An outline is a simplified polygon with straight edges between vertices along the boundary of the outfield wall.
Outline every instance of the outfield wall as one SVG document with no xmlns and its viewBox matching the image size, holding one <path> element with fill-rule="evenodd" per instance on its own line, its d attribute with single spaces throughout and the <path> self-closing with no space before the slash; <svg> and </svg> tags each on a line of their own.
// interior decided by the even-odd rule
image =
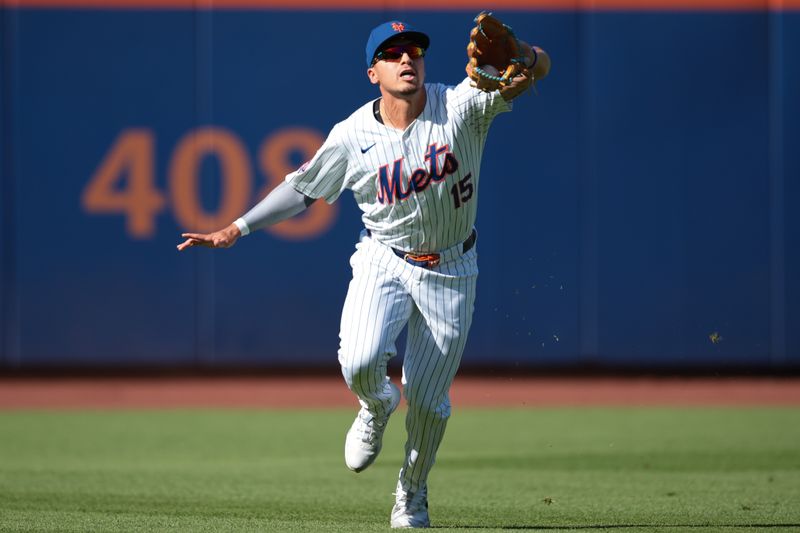
<svg viewBox="0 0 800 533">
<path fill-rule="evenodd" d="M 334 10 L 310 10 L 314 3 L 300 0 L 290 6 L 265 0 L 198 2 L 8 0 L 0 12 L 1 273 L 1 368 L 93 366 L 256 367 L 335 365 L 339 314 L 349 278 L 348 259 L 361 226 L 357 208 L 349 193 L 332 207 L 316 205 L 304 216 L 241 241 L 232 251 L 174 250 L 182 230 L 211 230 L 232 221 L 316 150 L 333 124 L 378 93 L 365 77 L 364 44 L 370 28 L 395 16 L 414 23 L 433 37 L 426 61 L 428 81 L 458 82 L 464 74 L 466 36 L 478 7 L 409 1 L 402 12 L 353 0 Z M 498 117 L 486 146 L 478 223 L 480 277 L 475 321 L 464 364 L 543 368 L 579 365 L 643 368 L 756 368 L 779 370 L 800 367 L 800 212 L 800 38 L 800 2 L 712 1 L 650 3 L 648 10 L 597 0 L 593 9 L 575 8 L 576 2 L 504 2 L 494 10 L 523 37 L 549 50 L 554 68 L 537 95 L 520 97 L 513 113 Z"/>
</svg>

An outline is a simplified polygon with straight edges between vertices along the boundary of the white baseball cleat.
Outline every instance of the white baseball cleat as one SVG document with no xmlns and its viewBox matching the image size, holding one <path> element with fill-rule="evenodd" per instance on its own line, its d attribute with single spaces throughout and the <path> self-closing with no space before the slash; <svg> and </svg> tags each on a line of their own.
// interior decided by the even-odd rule
<svg viewBox="0 0 800 533">
<path fill-rule="evenodd" d="M 375 415 L 365 408 L 361 408 L 346 437 L 345 448 L 345 461 L 348 468 L 356 472 L 361 472 L 374 462 L 381 450 L 383 435 L 390 416 L 400 403 L 401 394 L 398 388 L 392 382 L 387 383 L 391 390 L 391 403 L 385 415 L 380 417 Z"/>
<path fill-rule="evenodd" d="M 428 513 L 427 490 L 426 485 L 415 493 L 404 491 L 399 481 L 396 492 L 396 502 L 392 510 L 391 517 L 391 528 L 426 528 L 430 527 L 430 522 Z"/>
</svg>

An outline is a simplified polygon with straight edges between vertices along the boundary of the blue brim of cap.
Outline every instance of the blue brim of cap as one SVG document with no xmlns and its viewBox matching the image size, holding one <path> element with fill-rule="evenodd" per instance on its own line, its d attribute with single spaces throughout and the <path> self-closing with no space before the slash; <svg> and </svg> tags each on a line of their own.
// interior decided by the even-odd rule
<svg viewBox="0 0 800 533">
<path fill-rule="evenodd" d="M 424 33 L 415 30 L 411 28 L 405 23 L 401 23 L 404 27 L 409 28 L 402 31 L 396 31 L 392 29 L 392 24 L 398 24 L 398 21 L 385 23 L 375 28 L 371 33 L 368 40 L 366 50 L 366 58 L 367 66 L 371 66 L 376 52 L 388 42 L 401 37 L 408 39 L 427 50 L 430 43 L 429 37 Z"/>
</svg>

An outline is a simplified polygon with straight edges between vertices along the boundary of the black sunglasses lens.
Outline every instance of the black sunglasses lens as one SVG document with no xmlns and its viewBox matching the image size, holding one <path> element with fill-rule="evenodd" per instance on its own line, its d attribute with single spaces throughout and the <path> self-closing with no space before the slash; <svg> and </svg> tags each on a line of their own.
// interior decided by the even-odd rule
<svg viewBox="0 0 800 533">
<path fill-rule="evenodd" d="M 404 53 L 409 55 L 410 59 L 417 59 L 425 56 L 425 51 L 423 48 L 416 46 L 394 46 L 381 51 L 376 54 L 376 59 L 380 60 L 395 61 L 400 59 Z"/>
</svg>

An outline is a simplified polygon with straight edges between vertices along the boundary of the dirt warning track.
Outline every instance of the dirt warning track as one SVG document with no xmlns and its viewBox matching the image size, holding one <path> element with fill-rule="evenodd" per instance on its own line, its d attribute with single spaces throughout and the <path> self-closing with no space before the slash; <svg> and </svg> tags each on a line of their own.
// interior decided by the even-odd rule
<svg viewBox="0 0 800 533">
<path fill-rule="evenodd" d="M 206 408 L 322 408 L 357 407 L 355 399 L 340 377 L 265 377 L 137 378 L 22 378 L 0 379 L 0 409 L 69 409 Z M 756 405 L 773 406 L 800 406 L 800 379 L 754 378 L 498 378 L 457 377 L 450 394 L 454 408 L 468 407 L 615 406 L 680 406 L 703 405 L 736 406 Z"/>
</svg>

